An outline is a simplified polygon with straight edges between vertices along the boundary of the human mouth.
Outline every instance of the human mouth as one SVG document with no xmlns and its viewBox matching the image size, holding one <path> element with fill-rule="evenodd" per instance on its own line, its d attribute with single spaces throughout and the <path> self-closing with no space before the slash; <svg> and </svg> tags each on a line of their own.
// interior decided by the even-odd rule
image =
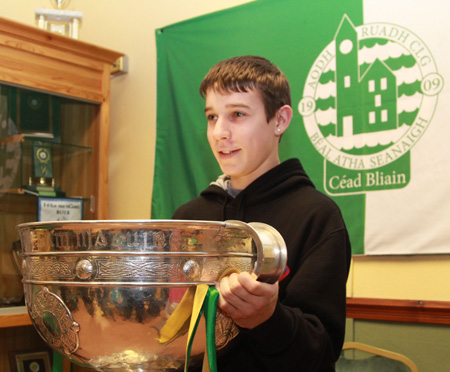
<svg viewBox="0 0 450 372">
<path fill-rule="evenodd" d="M 228 157 L 233 155 L 239 151 L 240 150 L 219 150 L 218 152 L 220 156 L 224 157 Z"/>
</svg>

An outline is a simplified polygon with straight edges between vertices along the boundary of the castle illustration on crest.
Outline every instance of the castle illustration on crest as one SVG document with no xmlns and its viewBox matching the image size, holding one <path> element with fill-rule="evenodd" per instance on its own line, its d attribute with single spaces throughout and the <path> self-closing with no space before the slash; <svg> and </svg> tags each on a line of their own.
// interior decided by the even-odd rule
<svg viewBox="0 0 450 372">
<path fill-rule="evenodd" d="M 359 43 L 357 30 L 347 15 L 343 16 L 335 37 L 336 55 L 336 68 L 335 72 L 336 92 L 336 112 L 337 116 L 336 137 L 348 137 L 359 134 L 379 132 L 398 128 L 397 101 L 397 79 L 391 69 L 380 59 L 376 58 L 365 71 L 361 71 L 359 63 Z"/>
</svg>

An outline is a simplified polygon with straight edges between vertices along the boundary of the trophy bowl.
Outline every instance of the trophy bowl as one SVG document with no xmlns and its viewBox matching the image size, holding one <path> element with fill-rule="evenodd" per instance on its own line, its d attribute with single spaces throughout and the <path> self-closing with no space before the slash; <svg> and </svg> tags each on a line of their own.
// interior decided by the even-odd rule
<svg viewBox="0 0 450 372">
<path fill-rule="evenodd" d="M 26 306 L 33 324 L 40 335 L 52 349 L 79 365 L 107 372 L 136 371 L 174 371 L 183 369 L 186 357 L 187 331 L 182 329 L 168 342 L 163 340 L 161 335 L 178 306 L 189 289 L 204 284 L 215 285 L 224 273 L 245 271 L 256 275 L 260 281 L 275 283 L 284 272 L 287 259 L 286 247 L 281 235 L 271 226 L 259 223 L 170 220 L 110 220 L 106 221 L 62 221 L 26 223 L 17 226 L 21 240 L 23 281 Z M 217 310 L 215 328 L 215 349 L 226 348 L 228 342 L 238 334 L 238 327 L 224 314 Z M 205 321 L 199 323 L 190 353 L 189 366 L 198 365 L 202 361 L 206 342 Z"/>
</svg>

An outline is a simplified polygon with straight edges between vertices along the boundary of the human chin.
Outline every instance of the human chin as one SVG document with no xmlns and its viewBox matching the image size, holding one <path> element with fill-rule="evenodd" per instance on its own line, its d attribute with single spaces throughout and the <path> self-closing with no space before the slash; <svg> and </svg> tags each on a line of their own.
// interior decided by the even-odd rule
<svg viewBox="0 0 450 372">
<path fill-rule="evenodd" d="M 229 162 L 221 160 L 222 159 L 217 159 L 219 165 L 222 172 L 227 175 L 231 176 L 237 173 L 238 173 L 239 164 Z"/>
</svg>

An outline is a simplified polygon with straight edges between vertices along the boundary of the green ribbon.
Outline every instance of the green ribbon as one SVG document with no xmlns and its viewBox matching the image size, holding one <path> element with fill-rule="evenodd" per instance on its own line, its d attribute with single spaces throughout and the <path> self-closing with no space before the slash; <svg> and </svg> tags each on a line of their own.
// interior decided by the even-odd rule
<svg viewBox="0 0 450 372">
<path fill-rule="evenodd" d="M 209 364 L 210 372 L 217 372 L 216 348 L 215 339 L 215 334 L 216 318 L 218 301 L 219 297 L 219 293 L 217 289 L 213 286 L 211 286 L 208 291 L 204 304 L 206 325 L 206 339 L 207 341 L 206 350 L 208 362 Z"/>
<path fill-rule="evenodd" d="M 216 317 L 219 293 L 214 286 L 210 286 L 207 291 L 201 308 L 198 316 L 195 320 L 195 324 L 191 325 L 186 353 L 185 372 L 188 372 L 188 368 L 193 340 L 202 314 L 205 316 L 206 336 L 206 347 L 203 368 L 203 372 L 209 371 L 210 372 L 217 372 L 216 346 L 215 343 L 215 335 Z"/>
<path fill-rule="evenodd" d="M 63 359 L 62 355 L 56 352 L 53 352 L 53 361 L 52 372 L 63 372 Z M 73 365 L 71 362 L 70 367 L 70 371 L 72 372 L 73 370 Z"/>
</svg>

